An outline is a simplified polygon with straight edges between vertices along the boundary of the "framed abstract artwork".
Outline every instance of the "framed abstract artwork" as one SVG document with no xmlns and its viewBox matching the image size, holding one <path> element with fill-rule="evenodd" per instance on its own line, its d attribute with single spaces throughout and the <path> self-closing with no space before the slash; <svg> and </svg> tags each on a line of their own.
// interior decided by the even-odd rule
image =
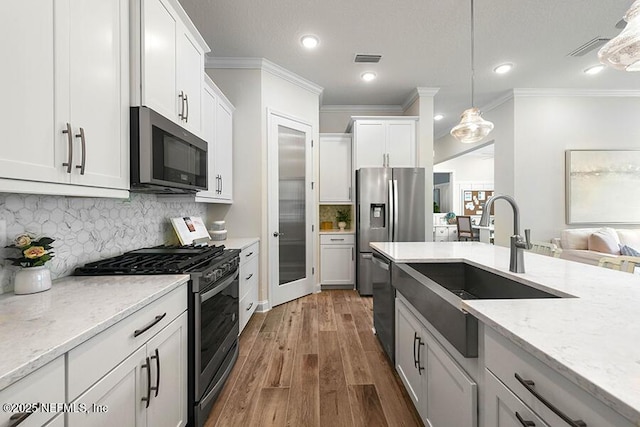
<svg viewBox="0 0 640 427">
<path fill-rule="evenodd" d="M 567 150 L 565 154 L 566 170 L 566 224 L 640 224 L 640 150 Z"/>
</svg>

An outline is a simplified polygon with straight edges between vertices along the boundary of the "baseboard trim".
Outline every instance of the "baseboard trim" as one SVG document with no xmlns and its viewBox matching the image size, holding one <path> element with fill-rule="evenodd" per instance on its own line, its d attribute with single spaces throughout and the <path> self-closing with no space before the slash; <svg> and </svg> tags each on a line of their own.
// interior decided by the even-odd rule
<svg viewBox="0 0 640 427">
<path fill-rule="evenodd" d="M 341 289 L 353 290 L 355 289 L 354 285 L 333 285 L 327 284 L 329 285 L 322 285 L 320 286 L 320 290 L 324 290 Z"/>
<path fill-rule="evenodd" d="M 271 307 L 268 300 L 258 302 L 256 310 L 256 312 L 260 312 L 262 313 L 267 312 L 271 310 Z"/>
</svg>

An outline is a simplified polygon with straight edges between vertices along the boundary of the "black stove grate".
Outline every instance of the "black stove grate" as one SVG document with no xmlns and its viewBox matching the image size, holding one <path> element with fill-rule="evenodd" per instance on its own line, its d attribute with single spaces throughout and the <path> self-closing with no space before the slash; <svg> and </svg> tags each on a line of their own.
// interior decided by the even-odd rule
<svg viewBox="0 0 640 427">
<path fill-rule="evenodd" d="M 180 274 L 197 265 L 210 260 L 223 253 L 224 246 L 197 247 L 189 246 L 161 246 L 131 251 L 116 257 L 89 263 L 75 270 L 75 275 L 98 275 L 173 274 Z"/>
</svg>

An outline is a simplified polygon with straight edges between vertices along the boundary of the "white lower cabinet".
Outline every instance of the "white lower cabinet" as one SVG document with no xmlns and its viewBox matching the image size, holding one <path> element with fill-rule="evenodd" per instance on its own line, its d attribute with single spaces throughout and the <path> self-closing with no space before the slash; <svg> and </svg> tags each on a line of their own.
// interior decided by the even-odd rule
<svg viewBox="0 0 640 427">
<path fill-rule="evenodd" d="M 442 242 L 457 241 L 458 239 L 457 230 L 457 226 L 449 226 L 444 225 L 440 226 L 434 226 L 434 242 Z"/>
<path fill-rule="evenodd" d="M 400 299 L 396 299 L 396 369 L 425 425 L 433 427 L 473 427 L 477 426 L 477 386 L 473 379 L 459 366 L 455 360 L 436 340 L 421 322 Z"/>
<path fill-rule="evenodd" d="M 321 285 L 334 285 L 353 286 L 355 282 L 355 238 L 354 234 L 335 233 L 337 234 L 324 234 L 320 236 L 320 247 Z"/>
<path fill-rule="evenodd" d="M 526 352 L 489 327 L 485 327 L 485 382 L 489 384 L 494 380 L 499 381 L 498 386 L 487 388 L 483 410 L 485 426 L 513 426 L 532 425 L 518 421 L 515 411 L 523 411 L 529 419 L 520 414 L 524 421 L 533 421 L 536 426 L 562 426 L 573 425 L 631 427 L 635 424 L 565 378 L 530 354 Z M 509 393 L 515 398 L 510 398 Z"/>
<path fill-rule="evenodd" d="M 67 356 L 67 373 L 68 397 L 72 402 L 87 408 L 87 412 L 68 412 L 67 421 L 68 427 L 83 426 L 134 426 L 173 427 L 187 425 L 187 295 L 185 287 L 180 287 L 122 320 L 69 352 Z"/>
<path fill-rule="evenodd" d="M 488 369 L 485 373 L 485 393 L 484 420 L 485 426 L 500 427 L 520 427 L 524 426 L 539 427 L 550 427 L 532 411 L 515 395 L 496 378 Z"/>
<path fill-rule="evenodd" d="M 239 274 L 239 293 L 240 297 L 239 308 L 239 331 L 242 331 L 257 308 L 258 303 L 259 279 L 259 255 L 260 251 L 259 246 L 259 240 L 247 246 L 241 248 Z"/>
<path fill-rule="evenodd" d="M 59 403 L 65 402 L 65 376 L 64 356 L 63 355 L 1 391 L 0 392 L 0 404 L 27 404 L 10 407 L 8 412 L 3 409 L 3 413 L 0 417 L 0 426 L 15 426 L 30 427 L 41 426 L 56 416 L 56 409 L 49 407 L 44 407 L 39 410 L 32 410 L 31 405 Z M 64 418 L 62 413 L 56 417 Z"/>
</svg>

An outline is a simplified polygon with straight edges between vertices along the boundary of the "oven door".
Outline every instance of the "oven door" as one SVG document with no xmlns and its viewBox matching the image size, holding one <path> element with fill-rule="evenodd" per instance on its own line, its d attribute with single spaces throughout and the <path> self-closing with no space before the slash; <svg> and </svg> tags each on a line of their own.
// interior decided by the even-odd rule
<svg viewBox="0 0 640 427">
<path fill-rule="evenodd" d="M 239 330 L 239 322 L 238 318 L 239 308 L 239 271 L 237 267 L 226 276 L 195 295 L 195 339 L 194 345 L 195 367 L 195 400 L 198 402 L 214 377 L 216 373 L 221 367 L 229 351 L 237 342 Z"/>
</svg>

